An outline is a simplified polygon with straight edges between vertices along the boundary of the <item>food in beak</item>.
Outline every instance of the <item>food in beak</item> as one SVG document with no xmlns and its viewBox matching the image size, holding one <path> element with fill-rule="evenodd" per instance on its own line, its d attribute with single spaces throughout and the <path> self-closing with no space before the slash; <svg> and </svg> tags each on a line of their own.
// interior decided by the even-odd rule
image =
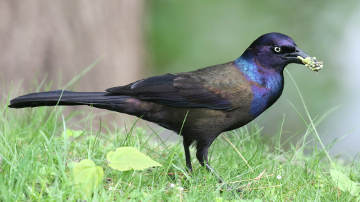
<svg viewBox="0 0 360 202">
<path fill-rule="evenodd" d="M 321 61 L 319 61 L 315 58 L 317 57 L 308 57 L 304 58 L 300 56 L 297 56 L 297 58 L 301 60 L 303 64 L 311 70 L 316 72 L 322 69 L 323 67 L 323 62 Z"/>
</svg>

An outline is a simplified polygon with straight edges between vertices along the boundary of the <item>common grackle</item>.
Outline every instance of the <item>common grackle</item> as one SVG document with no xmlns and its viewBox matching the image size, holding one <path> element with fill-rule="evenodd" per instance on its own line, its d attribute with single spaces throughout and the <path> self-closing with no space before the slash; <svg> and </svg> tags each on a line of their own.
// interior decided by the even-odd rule
<svg viewBox="0 0 360 202">
<path fill-rule="evenodd" d="M 103 92 L 74 92 L 61 90 L 28 94 L 12 99 L 9 107 L 16 108 L 62 105 L 86 105 L 133 115 L 158 124 L 163 127 L 179 133 L 183 136 L 183 143 L 187 168 L 192 169 L 189 147 L 192 143 L 196 143 L 196 156 L 201 165 L 211 169 L 208 163 L 208 149 L 217 136 L 223 132 L 238 128 L 250 122 L 272 105 L 281 95 L 284 83 L 283 71 L 285 66 L 290 63 L 304 64 L 316 71 L 321 68 L 320 63 L 303 52 L 290 37 L 280 33 L 268 33 L 257 38 L 244 52 L 240 57 L 233 61 L 226 63 L 207 67 L 191 72 L 161 75 L 139 80 L 124 86 L 110 88 Z"/>
</svg>

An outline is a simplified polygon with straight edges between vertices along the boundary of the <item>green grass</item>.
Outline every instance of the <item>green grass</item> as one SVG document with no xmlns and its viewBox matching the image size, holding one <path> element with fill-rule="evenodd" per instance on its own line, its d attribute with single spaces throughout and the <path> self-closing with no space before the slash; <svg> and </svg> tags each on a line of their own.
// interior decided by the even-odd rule
<svg viewBox="0 0 360 202">
<path fill-rule="evenodd" d="M 318 138 L 310 136 L 314 131 L 316 120 L 310 124 L 305 137 L 285 151 L 283 148 L 282 131 L 275 135 L 271 144 L 266 144 L 262 141 L 260 128 L 255 125 L 251 125 L 222 135 L 216 140 L 210 149 L 209 155 L 211 164 L 226 182 L 220 184 L 215 177 L 199 166 L 198 162 L 193 158 L 194 172 L 190 174 L 185 171 L 185 161 L 181 141 L 174 143 L 156 141 L 158 135 L 133 125 L 127 131 L 123 128 L 108 129 L 103 123 L 101 130 L 92 128 L 93 116 L 87 115 L 82 121 L 86 123 L 83 128 L 84 134 L 77 138 L 69 138 L 63 135 L 64 130 L 71 127 L 75 121 L 72 115 L 64 116 L 61 107 L 51 108 L 47 107 L 21 110 L 8 109 L 4 100 L 0 107 L 0 201 L 75 201 L 79 199 L 74 187 L 71 172 L 71 163 L 86 159 L 91 159 L 99 166 L 104 167 L 104 180 L 89 201 L 221 201 L 262 199 L 264 201 L 351 201 L 357 199 L 349 193 L 341 191 L 333 181 L 329 173 L 331 165 L 324 150 L 309 143 L 315 143 Z M 106 163 L 106 153 L 122 146 L 133 146 L 160 163 L 162 167 L 153 168 L 142 171 L 128 171 L 122 172 L 111 169 Z M 342 167 L 353 180 L 358 181 L 360 177 L 359 163 L 355 162 L 350 165 Z M 303 154 L 306 149 L 312 150 L 307 155 Z M 194 148 L 191 155 L 194 157 Z M 225 136 L 233 145 L 224 138 Z"/>
</svg>

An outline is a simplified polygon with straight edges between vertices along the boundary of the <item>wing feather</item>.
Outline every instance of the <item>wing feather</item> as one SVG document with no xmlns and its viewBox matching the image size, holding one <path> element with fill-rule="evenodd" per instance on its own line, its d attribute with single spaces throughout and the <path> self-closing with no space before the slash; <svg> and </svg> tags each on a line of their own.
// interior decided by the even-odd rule
<svg viewBox="0 0 360 202">
<path fill-rule="evenodd" d="M 134 82 L 127 85 L 112 88 L 105 90 L 111 94 L 127 95 L 135 97 L 141 100 L 153 102 L 173 107 L 184 108 L 205 108 L 219 110 L 231 110 L 237 107 L 233 102 L 235 95 L 243 94 L 244 88 L 240 88 L 240 92 L 238 86 L 239 82 L 231 83 L 224 79 L 225 78 L 216 79 L 217 72 L 221 73 L 223 78 L 229 75 L 224 74 L 224 67 L 229 67 L 228 63 L 222 66 L 214 66 L 188 73 L 168 74 L 152 77 Z"/>
</svg>

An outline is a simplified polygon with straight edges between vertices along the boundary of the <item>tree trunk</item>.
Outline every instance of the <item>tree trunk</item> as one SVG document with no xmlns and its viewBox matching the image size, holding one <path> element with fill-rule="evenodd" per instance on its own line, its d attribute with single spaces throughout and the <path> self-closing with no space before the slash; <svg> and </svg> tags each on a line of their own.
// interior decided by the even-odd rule
<svg viewBox="0 0 360 202">
<path fill-rule="evenodd" d="M 143 10 L 143 0 L 129 0 L 87 1 L 83 0 L 73 1 L 56 0 L 48 1 L 37 0 L 33 1 L 3 0 L 0 4 L 0 44 L 1 49 L 0 60 L 1 72 L 0 76 L 1 94 L 6 94 L 5 89 L 10 89 L 22 82 L 20 88 L 27 92 L 36 88 L 36 82 L 46 78 L 48 83 L 53 82 L 52 89 L 62 87 L 85 68 L 101 57 L 100 62 L 73 87 L 77 90 L 86 91 L 101 91 L 109 87 L 124 84 L 139 78 L 140 70 L 142 63 L 142 53 L 143 47 L 141 26 Z"/>
<path fill-rule="evenodd" d="M 93 69 L 81 78 L 71 89 L 81 91 L 102 91 L 110 87 L 126 84 L 141 77 L 140 71 L 143 61 L 143 54 L 142 19 L 144 3 L 142 0 L 109 0 L 105 1 L 97 0 L 90 1 L 80 0 L 75 1 L 67 0 L 55 0 L 49 1 L 35 0 L 31 1 L 11 0 L 1 0 L 0 5 L 0 46 L 1 50 L 0 57 L 0 95 L 8 96 L 10 90 L 16 91 L 11 93 L 11 98 L 18 96 L 23 93 L 28 93 L 36 89 L 40 81 L 46 78 L 45 84 L 53 83 L 51 89 L 60 89 L 83 70 L 98 59 L 100 60 Z M 117 113 L 111 113 L 107 116 L 102 116 L 97 119 L 114 120 L 115 116 L 120 124 L 125 123 L 118 118 L 125 118 Z M 101 112 L 92 108 L 85 109 L 81 106 L 81 112 L 85 112 L 85 117 L 90 111 Z M 66 112 L 78 109 L 73 107 L 66 110 Z"/>
</svg>

